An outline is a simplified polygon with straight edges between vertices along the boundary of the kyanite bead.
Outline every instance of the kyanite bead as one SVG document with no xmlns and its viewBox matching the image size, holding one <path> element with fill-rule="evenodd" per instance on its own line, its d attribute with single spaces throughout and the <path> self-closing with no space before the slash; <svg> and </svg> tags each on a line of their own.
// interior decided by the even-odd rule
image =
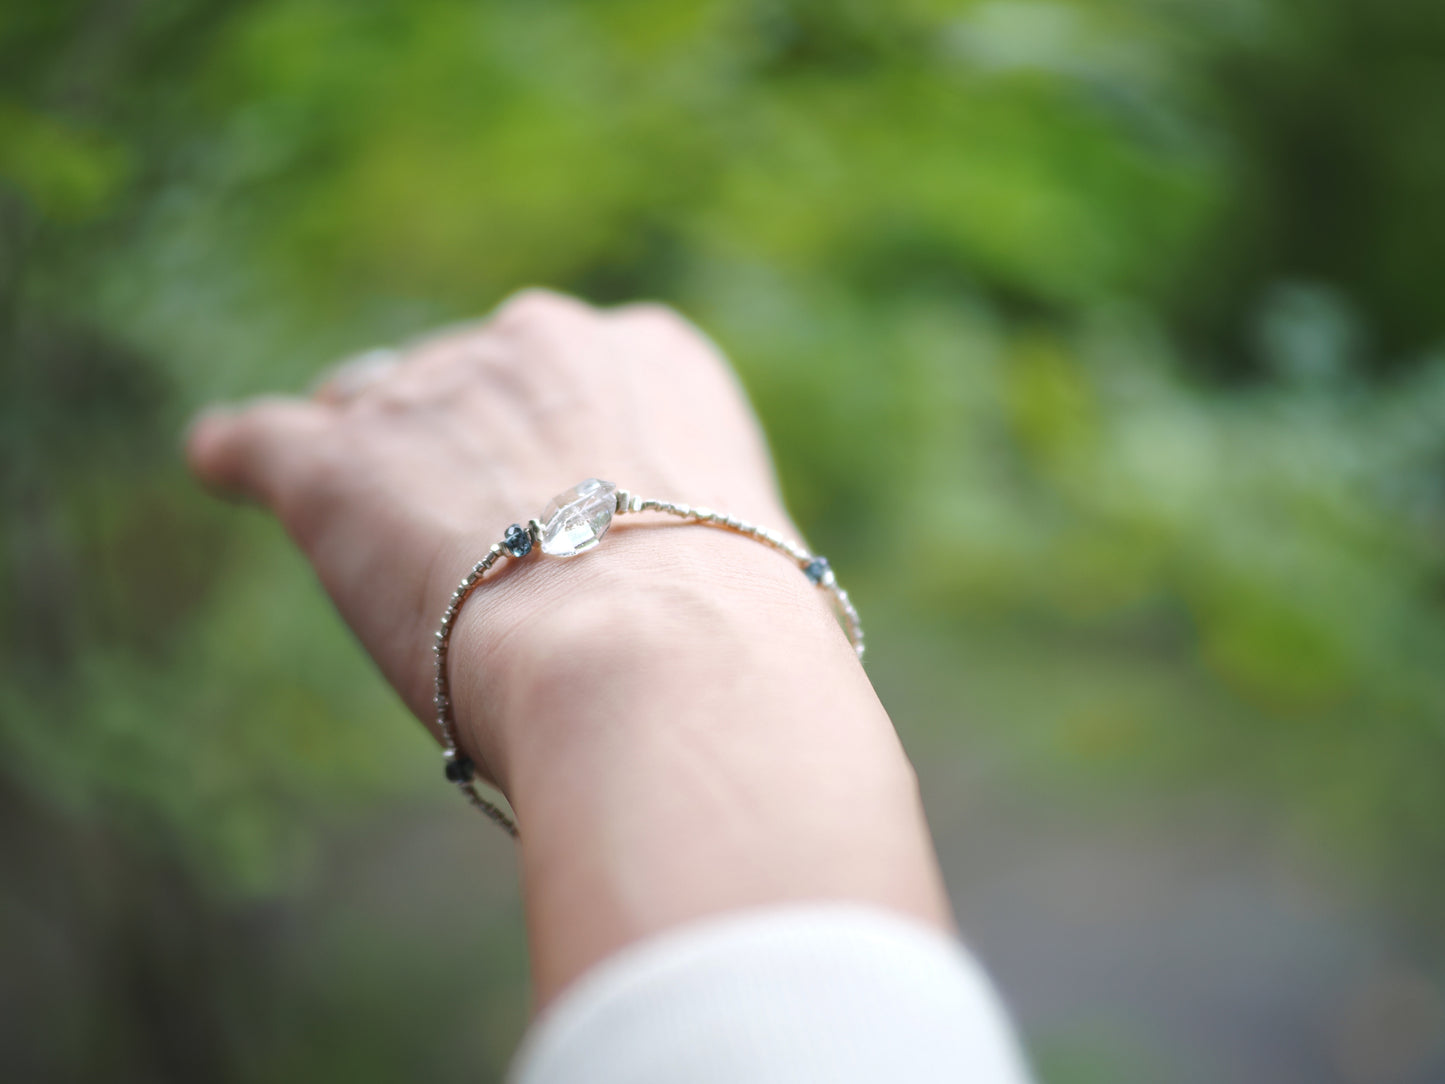
<svg viewBox="0 0 1445 1084">
<path fill-rule="evenodd" d="M 475 769 L 473 762 L 466 756 L 448 756 L 445 763 L 445 775 L 448 780 L 454 783 L 470 782 L 473 778 Z"/>
<path fill-rule="evenodd" d="M 825 557 L 816 556 L 804 568 L 804 574 L 813 584 L 818 585 L 831 582 L 832 576 L 830 564 Z"/>
<path fill-rule="evenodd" d="M 597 546 L 610 524 L 617 507 L 617 488 L 615 484 L 594 478 L 586 480 L 554 498 L 543 512 L 540 542 L 543 554 L 556 557 L 574 556 Z"/>
<path fill-rule="evenodd" d="M 503 544 L 510 555 L 515 558 L 521 558 L 530 553 L 533 547 L 533 541 L 530 533 L 521 524 L 512 524 L 505 532 Z"/>
</svg>

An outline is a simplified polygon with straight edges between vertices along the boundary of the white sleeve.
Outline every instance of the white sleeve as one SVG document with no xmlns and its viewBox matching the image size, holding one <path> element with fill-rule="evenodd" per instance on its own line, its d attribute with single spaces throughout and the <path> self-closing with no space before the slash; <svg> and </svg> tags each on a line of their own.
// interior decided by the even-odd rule
<svg viewBox="0 0 1445 1084">
<path fill-rule="evenodd" d="M 817 1081 L 832 1084 L 876 1084 L 880 1081 L 1021 1084 L 1029 1078 L 1010 1027 L 986 975 L 958 941 L 903 917 L 858 905 L 796 905 L 734 914 L 684 926 L 628 947 L 588 972 L 538 1019 L 519 1050 L 510 1078 L 514 1084 L 771 1084 Z"/>
</svg>

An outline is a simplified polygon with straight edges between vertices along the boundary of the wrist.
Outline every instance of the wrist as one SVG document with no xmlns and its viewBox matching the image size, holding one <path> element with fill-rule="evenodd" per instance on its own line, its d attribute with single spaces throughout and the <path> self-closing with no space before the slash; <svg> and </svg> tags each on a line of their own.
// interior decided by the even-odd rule
<svg viewBox="0 0 1445 1084">
<path fill-rule="evenodd" d="M 633 939 L 709 913 L 789 901 L 843 899 L 889 907 L 946 928 L 950 920 L 910 764 L 826 598 L 792 562 L 746 538 L 694 526 L 617 528 L 597 552 L 575 561 L 522 562 L 496 581 L 492 606 L 459 629 L 452 679 L 463 742 L 481 755 L 517 812 L 537 990 L 544 1001 L 586 966 Z"/>
<path fill-rule="evenodd" d="M 584 717 L 573 701 L 601 698 L 642 678 L 659 689 L 666 674 L 688 671 L 697 663 L 745 675 L 744 656 L 786 653 L 788 639 L 803 636 L 829 648 L 830 664 L 858 671 L 857 662 L 825 596 L 783 556 L 739 535 L 676 522 L 631 520 L 614 526 L 599 550 L 574 559 L 537 559 L 515 563 L 468 602 L 456 624 L 450 670 L 457 724 L 463 743 L 510 796 L 510 766 L 525 744 L 563 742 Z M 619 709 L 609 724 L 623 729 L 638 713 Z"/>
</svg>

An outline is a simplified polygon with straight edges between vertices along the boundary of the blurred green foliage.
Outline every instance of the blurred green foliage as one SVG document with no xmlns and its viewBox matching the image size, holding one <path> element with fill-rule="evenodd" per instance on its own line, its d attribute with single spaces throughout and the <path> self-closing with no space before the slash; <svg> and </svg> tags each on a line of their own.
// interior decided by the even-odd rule
<svg viewBox="0 0 1445 1084">
<path fill-rule="evenodd" d="M 1445 623 L 1445 354 L 1438 254 L 1445 249 L 1445 9 L 1433 1 L 905 0 L 899 3 L 670 0 L 548 3 L 369 0 L 58 0 L 0 8 L 0 484 L 3 488 L 0 727 L 5 803 L 82 854 L 116 848 L 190 898 L 278 892 L 306 873 L 313 835 L 389 797 L 432 794 L 433 762 L 273 528 L 202 499 L 176 463 L 177 435 L 188 412 L 210 399 L 302 386 L 334 357 L 484 311 L 520 286 L 545 283 L 605 303 L 646 296 L 677 304 L 733 355 L 768 427 L 798 516 L 883 622 L 882 663 L 928 645 L 999 643 L 986 718 L 961 720 L 941 704 L 903 727 L 992 726 L 1028 735 L 1024 776 L 1092 791 L 1222 790 L 1259 806 L 1266 824 L 1334 854 L 1383 907 L 1433 930 L 1445 872 Z M 345 1064 L 348 1079 L 395 1078 L 384 1066 Z M 252 1079 L 256 1064 L 219 1066 L 208 1079 Z M 81 922 L 111 897 L 67 903 Z"/>
</svg>

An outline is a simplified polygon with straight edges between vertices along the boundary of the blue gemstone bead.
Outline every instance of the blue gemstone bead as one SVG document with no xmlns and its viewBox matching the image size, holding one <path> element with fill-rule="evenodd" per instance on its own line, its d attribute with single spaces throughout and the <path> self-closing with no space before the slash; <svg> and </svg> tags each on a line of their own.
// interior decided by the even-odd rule
<svg viewBox="0 0 1445 1084">
<path fill-rule="evenodd" d="M 804 569 L 804 574 L 815 585 L 821 584 L 827 577 L 831 569 L 828 560 L 821 556 L 817 556 Z"/>
<path fill-rule="evenodd" d="M 505 531 L 503 545 L 512 556 L 518 558 L 526 556 L 533 549 L 533 542 L 530 532 L 519 524 L 513 524 Z"/>
<path fill-rule="evenodd" d="M 474 763 L 467 757 L 458 757 L 454 759 L 448 759 L 445 764 L 445 774 L 447 779 L 454 783 L 470 782 L 474 775 Z"/>
</svg>

